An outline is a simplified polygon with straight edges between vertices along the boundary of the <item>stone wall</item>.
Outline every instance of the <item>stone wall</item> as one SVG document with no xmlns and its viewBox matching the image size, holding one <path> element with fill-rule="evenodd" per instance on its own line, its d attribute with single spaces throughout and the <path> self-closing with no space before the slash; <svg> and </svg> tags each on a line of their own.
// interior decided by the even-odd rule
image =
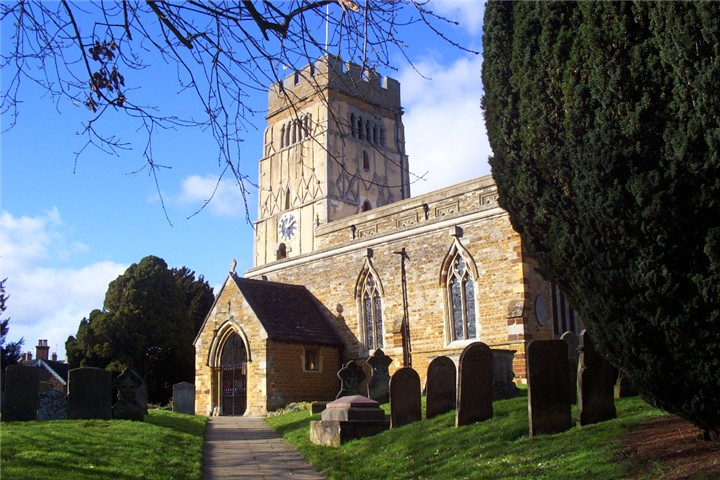
<svg viewBox="0 0 720 480">
<path fill-rule="evenodd" d="M 268 403 L 267 410 L 271 411 L 293 402 L 334 400 L 340 388 L 340 381 L 336 374 L 340 368 L 340 352 L 337 348 L 324 346 L 310 346 L 268 341 Z M 319 363 L 317 371 L 305 371 L 305 349 L 311 349 L 317 352 Z"/>
</svg>

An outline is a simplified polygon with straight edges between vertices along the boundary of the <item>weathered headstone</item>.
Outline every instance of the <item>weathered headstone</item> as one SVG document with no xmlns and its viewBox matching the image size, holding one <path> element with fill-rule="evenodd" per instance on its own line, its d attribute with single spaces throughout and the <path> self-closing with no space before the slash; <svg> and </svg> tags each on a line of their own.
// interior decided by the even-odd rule
<svg viewBox="0 0 720 480">
<path fill-rule="evenodd" d="M 362 385 L 367 376 L 363 368 L 358 362 L 351 360 L 344 365 L 338 372 L 337 375 L 341 381 L 341 389 L 336 398 L 338 399 L 345 396 L 356 395 L 363 396 L 364 392 L 363 393 Z"/>
<path fill-rule="evenodd" d="M 515 376 L 513 368 L 513 363 L 515 350 L 491 349 L 493 356 L 493 400 L 512 398 L 518 396 L 520 391 L 514 381 Z"/>
<path fill-rule="evenodd" d="M 384 353 L 382 349 L 378 349 L 366 361 L 372 370 L 372 374 L 368 383 L 367 390 L 367 396 L 372 399 L 381 403 L 387 402 L 389 398 L 389 383 L 390 379 L 389 370 L 389 366 L 393 360 Z"/>
<path fill-rule="evenodd" d="M 146 384 L 143 381 L 143 384 L 137 388 L 136 393 L 136 400 L 143 410 L 144 414 L 147 415 L 148 413 L 148 393 Z"/>
<path fill-rule="evenodd" d="M 173 400 L 172 405 L 174 413 L 175 412 L 194 415 L 195 411 L 195 389 L 194 384 L 186 382 L 183 382 L 173 385 Z"/>
<path fill-rule="evenodd" d="M 453 361 L 449 358 L 445 356 L 440 356 L 433 359 L 428 366 L 426 387 L 427 391 L 426 398 L 426 418 L 431 418 L 440 414 L 450 411 L 455 408 L 456 396 L 456 386 L 457 376 L 456 367 Z"/>
<path fill-rule="evenodd" d="M 39 404 L 37 412 L 37 420 L 54 420 L 65 419 L 67 415 L 67 396 L 61 392 L 55 389 L 46 389 L 41 391 L 39 397 Z"/>
<path fill-rule="evenodd" d="M 614 403 L 614 388 L 618 372 L 616 368 L 609 364 L 595 349 L 590 335 L 587 330 L 582 330 L 580 338 L 580 347 L 578 391 L 578 415 L 577 422 L 578 426 L 596 423 L 616 418 L 616 411 Z"/>
<path fill-rule="evenodd" d="M 146 406 L 138 402 L 138 389 L 144 385 L 143 379 L 135 372 L 129 369 L 125 369 L 115 380 L 114 385 L 118 391 L 118 399 L 112 407 L 112 418 L 117 419 L 143 421 L 145 412 Z"/>
<path fill-rule="evenodd" d="M 528 400 L 530 436 L 562 432 L 571 428 L 572 424 L 568 388 L 569 388 L 567 343 L 559 340 L 532 340 L 527 346 L 526 352 L 528 365 Z"/>
<path fill-rule="evenodd" d="M 623 398 L 630 397 L 638 395 L 638 391 L 629 377 L 624 371 L 620 370 L 618 376 L 615 386 L 615 398 Z"/>
<path fill-rule="evenodd" d="M 394 373 L 390 381 L 390 407 L 391 413 L 390 428 L 397 428 L 422 419 L 421 404 L 420 378 L 416 371 L 409 367 L 402 367 Z"/>
<path fill-rule="evenodd" d="M 5 379 L 5 388 L 3 393 L 2 410 L 2 421 L 27 421 L 36 420 L 39 400 L 39 379 L 38 368 L 20 365 L 8 365 L 4 373 Z"/>
<path fill-rule="evenodd" d="M 494 364 L 492 352 L 488 346 L 481 342 L 476 342 L 469 345 L 464 349 L 459 358 L 456 421 L 456 427 L 470 424 L 492 418 L 493 414 L 493 408 L 492 404 L 493 398 Z"/>
<path fill-rule="evenodd" d="M 68 373 L 68 419 L 112 419 L 112 374 L 104 369 L 89 367 L 71 369 Z"/>
<path fill-rule="evenodd" d="M 579 357 L 579 340 L 577 336 L 574 332 L 568 331 L 561 335 L 561 340 L 565 341 L 568 346 L 568 359 L 569 367 L 568 371 L 569 385 L 569 399 L 571 404 L 577 404 L 577 377 Z"/>
</svg>

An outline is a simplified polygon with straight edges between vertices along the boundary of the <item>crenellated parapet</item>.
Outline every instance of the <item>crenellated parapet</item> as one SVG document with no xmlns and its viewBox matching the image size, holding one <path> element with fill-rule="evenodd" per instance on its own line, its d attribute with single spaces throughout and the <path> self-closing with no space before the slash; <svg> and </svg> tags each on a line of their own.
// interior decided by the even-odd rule
<svg viewBox="0 0 720 480">
<path fill-rule="evenodd" d="M 389 77 L 382 77 L 375 71 L 350 62 L 344 62 L 338 57 L 327 54 L 315 62 L 307 65 L 300 70 L 287 75 L 283 81 L 274 83 L 269 90 L 268 97 L 268 118 L 292 105 L 296 106 L 304 100 L 320 91 L 327 89 L 353 97 L 357 97 L 368 103 L 390 110 L 401 112 L 400 83 L 396 80 Z"/>
</svg>

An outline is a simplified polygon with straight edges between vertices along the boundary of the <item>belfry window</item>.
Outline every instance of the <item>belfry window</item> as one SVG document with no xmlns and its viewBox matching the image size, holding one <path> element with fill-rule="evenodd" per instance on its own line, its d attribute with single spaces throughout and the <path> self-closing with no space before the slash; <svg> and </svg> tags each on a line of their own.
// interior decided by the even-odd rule
<svg viewBox="0 0 720 480">
<path fill-rule="evenodd" d="M 368 271 L 364 281 L 361 305 L 362 311 L 362 318 L 364 323 L 365 337 L 365 344 L 369 350 L 373 350 L 377 348 L 384 348 L 383 335 L 382 300 L 372 272 Z"/>
<path fill-rule="evenodd" d="M 362 166 L 364 171 L 367 172 L 370 170 L 370 162 L 368 152 L 365 150 L 363 150 L 362 157 Z"/>
<path fill-rule="evenodd" d="M 447 277 L 447 290 L 451 332 L 451 341 L 471 339 L 477 338 L 475 303 L 475 282 L 471 275 L 464 258 L 457 252 L 452 261 Z"/>
</svg>

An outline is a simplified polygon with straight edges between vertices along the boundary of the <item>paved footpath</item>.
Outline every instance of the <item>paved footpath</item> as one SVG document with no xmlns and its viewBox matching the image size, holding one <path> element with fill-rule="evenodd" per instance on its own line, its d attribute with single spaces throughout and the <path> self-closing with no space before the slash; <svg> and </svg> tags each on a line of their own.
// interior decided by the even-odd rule
<svg viewBox="0 0 720 480">
<path fill-rule="evenodd" d="M 206 432 L 204 448 L 203 480 L 248 479 L 283 479 L 326 480 L 324 476 L 305 460 L 297 450 L 267 425 L 261 417 L 221 416 L 209 418 Z"/>
</svg>

